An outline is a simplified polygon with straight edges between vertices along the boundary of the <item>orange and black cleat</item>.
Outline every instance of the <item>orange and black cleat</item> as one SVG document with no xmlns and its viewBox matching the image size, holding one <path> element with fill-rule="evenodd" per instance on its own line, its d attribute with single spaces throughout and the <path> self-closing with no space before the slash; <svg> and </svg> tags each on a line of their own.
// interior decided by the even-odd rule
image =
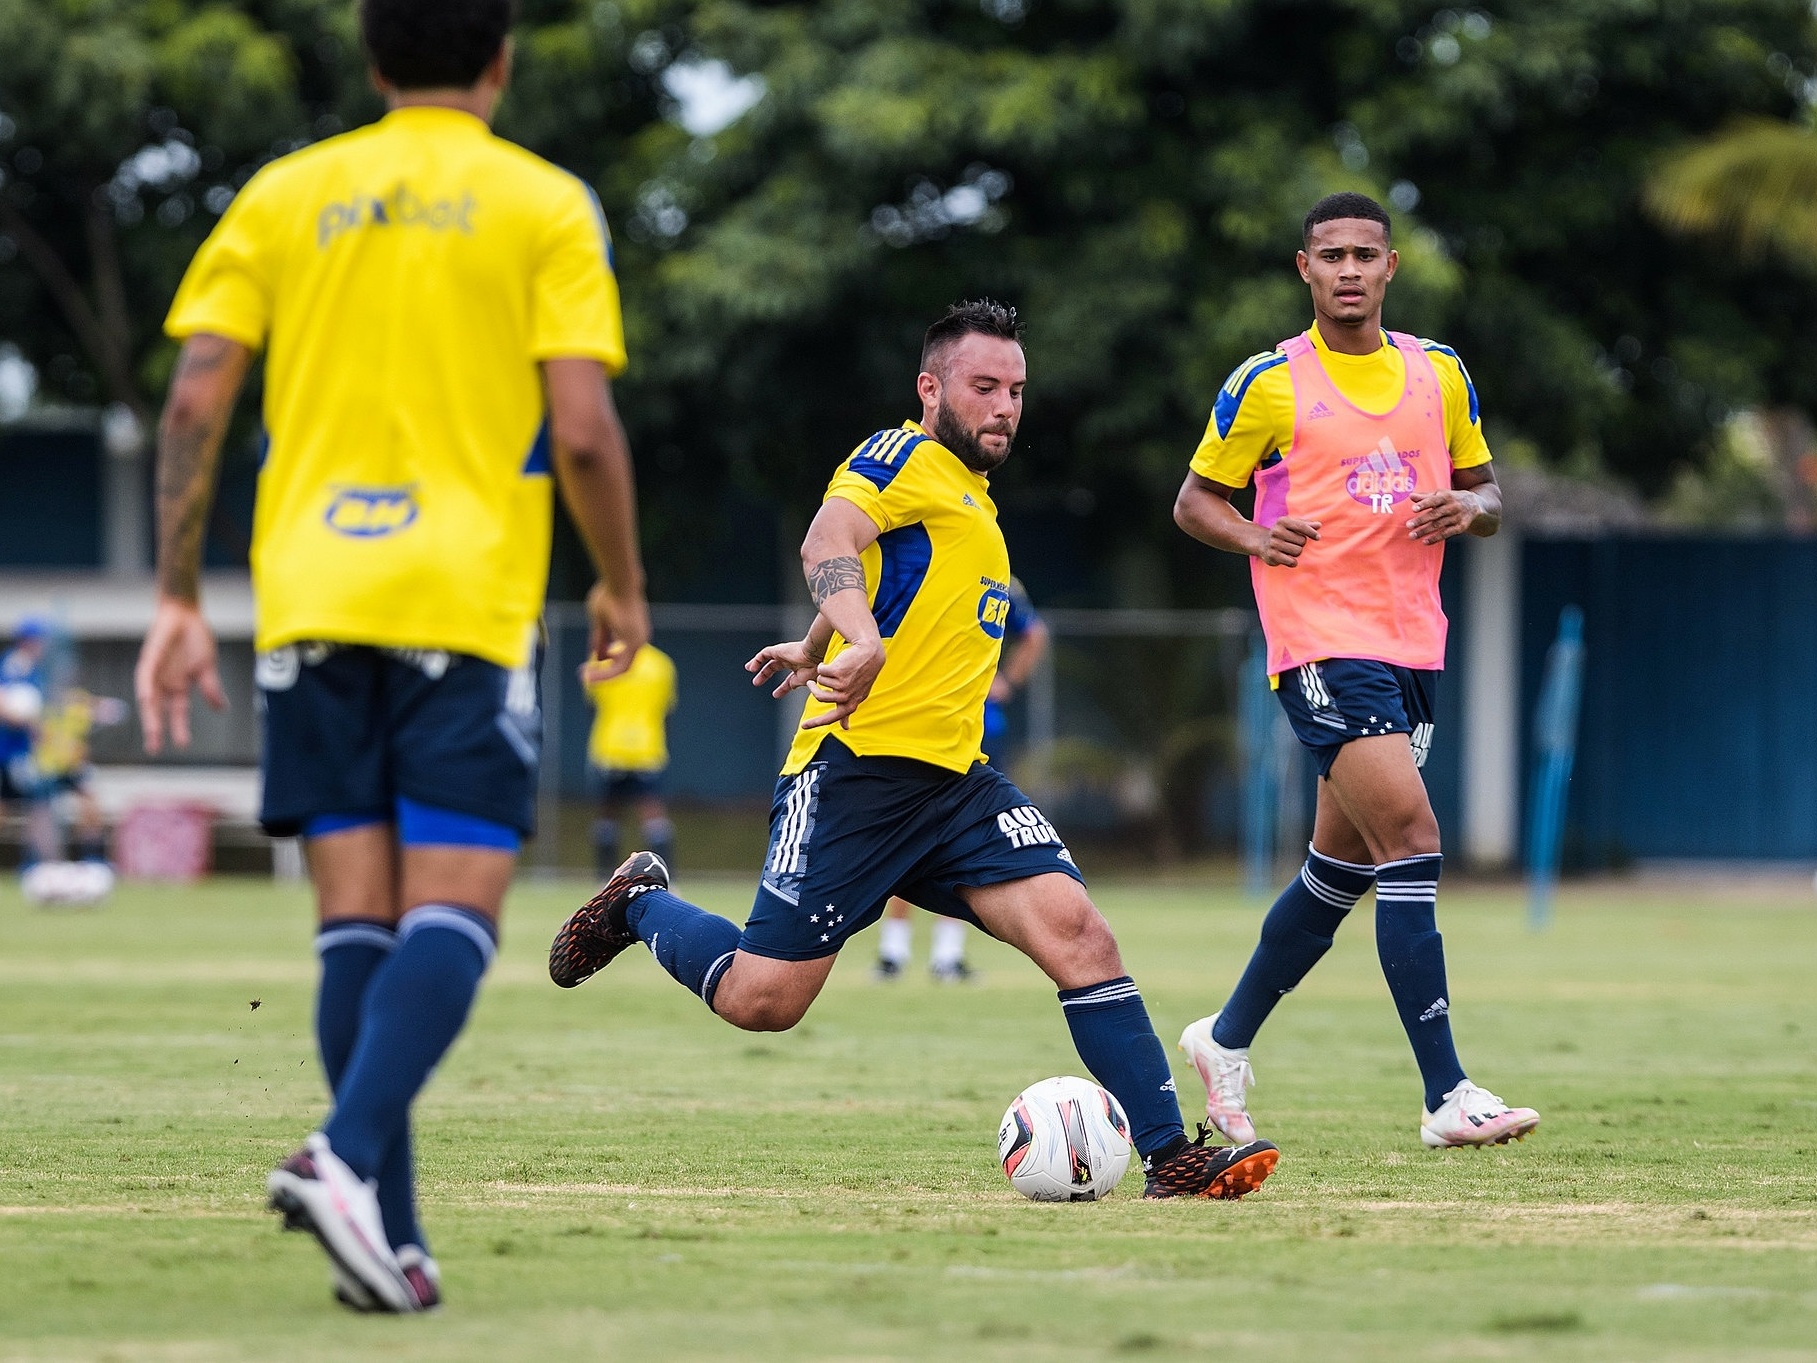
<svg viewBox="0 0 1817 1363">
<path fill-rule="evenodd" d="M 1238 1199 L 1259 1188 L 1278 1164 L 1279 1150 L 1271 1141 L 1257 1140 L 1238 1146 L 1208 1147 L 1210 1128 L 1200 1123 L 1197 1137 L 1148 1169 L 1143 1198 L 1200 1197 L 1219 1199 Z"/>
<path fill-rule="evenodd" d="M 574 988 L 588 979 L 638 940 L 626 923 L 626 909 L 638 895 L 653 889 L 667 889 L 670 883 L 667 865 L 653 852 L 639 851 L 622 863 L 601 890 L 567 919 L 551 943 L 548 971 L 553 982 L 563 988 Z"/>
</svg>

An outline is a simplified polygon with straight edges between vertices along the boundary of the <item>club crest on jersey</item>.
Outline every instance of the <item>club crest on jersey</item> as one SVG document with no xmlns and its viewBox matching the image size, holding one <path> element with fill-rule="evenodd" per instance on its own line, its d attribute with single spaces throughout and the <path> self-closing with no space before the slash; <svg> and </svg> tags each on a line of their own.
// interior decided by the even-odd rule
<svg viewBox="0 0 1817 1363">
<path fill-rule="evenodd" d="M 978 605 L 978 622 L 984 633 L 992 639 L 1001 640 L 1005 635 L 1011 602 L 1007 585 L 987 578 L 981 578 L 980 582 L 985 588 Z"/>
<path fill-rule="evenodd" d="M 1417 486 L 1417 467 L 1409 461 L 1418 458 L 1419 450 L 1398 451 L 1389 438 L 1384 437 L 1376 448 L 1365 455 L 1342 461 L 1352 466 L 1346 482 L 1346 490 L 1355 501 L 1367 505 L 1378 514 L 1389 514 L 1397 504 L 1412 498 Z"/>
<path fill-rule="evenodd" d="M 328 527 L 341 535 L 358 538 L 373 538 L 391 535 L 407 529 L 417 518 L 418 508 L 414 485 L 398 487 L 339 487 L 325 512 L 324 520 Z"/>
</svg>

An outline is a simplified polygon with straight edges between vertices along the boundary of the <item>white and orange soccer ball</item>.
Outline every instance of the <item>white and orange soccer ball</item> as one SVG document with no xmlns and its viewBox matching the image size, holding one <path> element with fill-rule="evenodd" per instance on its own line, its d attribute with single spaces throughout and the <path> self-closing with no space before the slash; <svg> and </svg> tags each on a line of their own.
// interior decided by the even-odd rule
<svg viewBox="0 0 1817 1363">
<path fill-rule="evenodd" d="M 1003 1117 L 998 1140 L 999 1160 L 1013 1187 L 1035 1201 L 1088 1201 L 1100 1199 L 1114 1189 L 1127 1170 L 1131 1154 L 1129 1121 L 1115 1097 L 1094 1082 L 1076 1077 L 1054 1077 L 1033 1084 L 1016 1097 Z"/>
</svg>

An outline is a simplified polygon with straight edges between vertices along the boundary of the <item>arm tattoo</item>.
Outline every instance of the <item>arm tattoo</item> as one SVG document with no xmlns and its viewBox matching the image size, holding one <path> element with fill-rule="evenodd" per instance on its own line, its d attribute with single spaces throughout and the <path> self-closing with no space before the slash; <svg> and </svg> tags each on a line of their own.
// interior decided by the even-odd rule
<svg viewBox="0 0 1817 1363">
<path fill-rule="evenodd" d="M 163 594 L 190 601 L 197 598 L 204 537 L 213 495 L 221 442 L 234 397 L 230 390 L 225 410 L 191 415 L 174 402 L 168 408 L 160 431 L 157 466 L 158 581 Z M 220 370 L 233 356 L 233 344 L 215 337 L 197 336 L 185 342 L 172 387 Z"/>
<path fill-rule="evenodd" d="M 157 497 L 159 587 L 165 595 L 193 601 L 197 597 L 204 535 L 213 493 L 220 431 L 218 423 L 209 422 L 194 426 L 167 424 L 161 435 L 158 462 Z"/>
<path fill-rule="evenodd" d="M 838 592 L 849 589 L 865 590 L 866 584 L 861 559 L 853 556 L 842 556 L 820 561 L 809 570 L 807 576 L 812 598 L 816 606 L 820 606 Z"/>
<path fill-rule="evenodd" d="M 198 335 L 188 339 L 180 351 L 175 372 L 174 379 L 193 377 L 217 371 L 226 363 L 232 352 L 230 344 L 212 336 Z"/>
</svg>

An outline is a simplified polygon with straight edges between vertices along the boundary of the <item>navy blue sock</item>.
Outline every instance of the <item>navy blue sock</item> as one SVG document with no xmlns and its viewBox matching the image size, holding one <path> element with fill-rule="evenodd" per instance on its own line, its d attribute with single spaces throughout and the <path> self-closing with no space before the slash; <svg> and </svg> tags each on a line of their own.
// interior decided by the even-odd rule
<svg viewBox="0 0 1817 1363">
<path fill-rule="evenodd" d="M 1260 941 L 1229 1000 L 1224 1005 L 1213 1028 L 1213 1038 L 1221 1047 L 1246 1048 L 1280 999 L 1294 988 L 1331 947 L 1337 927 L 1375 880 L 1375 868 L 1326 858 L 1309 846 L 1307 860 L 1296 877 L 1274 902 L 1262 925 Z"/>
<path fill-rule="evenodd" d="M 1175 1085 L 1164 1049 L 1154 1030 L 1134 981 L 1126 976 L 1084 988 L 1061 990 L 1058 994 L 1076 1049 L 1094 1079 L 1118 1099 L 1130 1121 L 1132 1142 L 1139 1154 L 1146 1157 L 1169 1149 L 1185 1141 Z"/>
<path fill-rule="evenodd" d="M 1423 1078 L 1426 1111 L 1436 1111 L 1448 1093 L 1465 1078 L 1452 1039 L 1442 939 L 1435 922 L 1437 884 L 1444 859 L 1438 853 L 1388 862 L 1377 867 L 1377 945 L 1382 968 Z"/>
<path fill-rule="evenodd" d="M 406 1139 L 410 1104 L 462 1028 L 481 979 L 495 951 L 495 930 L 484 916 L 454 905 L 422 905 L 408 911 L 399 922 L 397 948 L 367 986 L 358 1039 L 337 1092 L 335 1110 L 324 1130 L 334 1151 L 362 1179 L 376 1177 L 393 1145 Z"/>
<path fill-rule="evenodd" d="M 315 1022 L 320 1055 L 331 1094 L 336 1093 L 357 1040 L 364 996 L 371 976 L 390 955 L 396 944 L 396 932 L 389 923 L 360 919 L 333 920 L 320 930 L 315 943 L 322 967 Z M 409 1243 L 428 1248 L 416 1211 L 409 1125 L 387 1153 L 378 1171 L 378 1199 L 389 1242 L 395 1248 Z"/>
<path fill-rule="evenodd" d="M 321 928 L 314 944 L 322 966 L 314 1017 L 319 1054 L 331 1094 L 337 1090 L 358 1036 L 363 1000 L 372 974 L 388 959 L 397 941 L 391 924 L 362 918 L 330 921 Z"/>
<path fill-rule="evenodd" d="M 663 969 L 711 1007 L 714 993 L 736 952 L 743 931 L 727 919 L 708 913 L 666 890 L 648 890 L 632 901 L 626 915 L 628 927 L 644 942 Z"/>
</svg>

